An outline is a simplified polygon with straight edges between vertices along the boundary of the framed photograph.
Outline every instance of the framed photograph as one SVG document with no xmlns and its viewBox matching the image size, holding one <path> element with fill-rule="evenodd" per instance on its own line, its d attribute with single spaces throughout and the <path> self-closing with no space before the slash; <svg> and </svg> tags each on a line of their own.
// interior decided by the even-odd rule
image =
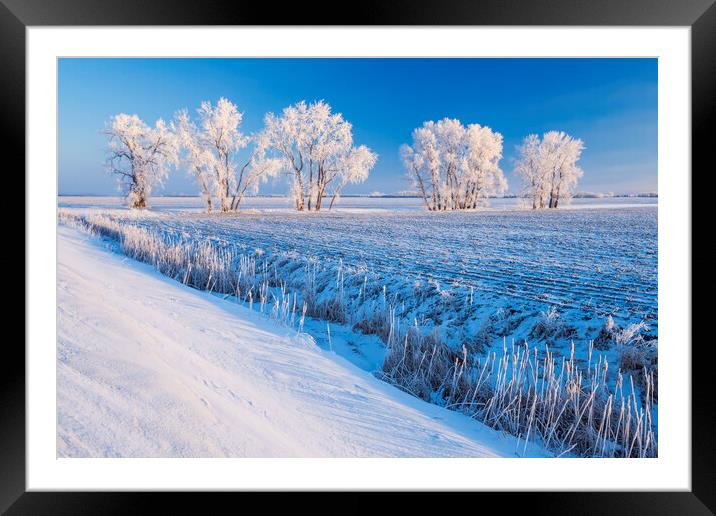
<svg viewBox="0 0 716 516">
<path fill-rule="evenodd" d="M 118 491 L 427 491 L 514 492 L 540 514 L 595 513 L 711 514 L 714 510 L 713 402 L 708 394 L 705 350 L 692 347 L 692 169 L 703 166 L 714 117 L 716 10 L 712 1 L 564 2 L 364 2 L 345 20 L 316 3 L 317 18 L 298 5 L 285 9 L 223 2 L 98 3 L 1 0 L 2 114 L 10 129 L 6 146 L 25 175 L 26 281 L 26 345 L 3 364 L 2 510 L 14 514 L 132 511 L 142 498 Z"/>
</svg>

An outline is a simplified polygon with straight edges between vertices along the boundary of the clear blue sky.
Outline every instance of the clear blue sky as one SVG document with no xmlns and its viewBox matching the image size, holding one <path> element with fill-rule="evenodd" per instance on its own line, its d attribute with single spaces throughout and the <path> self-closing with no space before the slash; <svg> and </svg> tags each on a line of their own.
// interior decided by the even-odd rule
<svg viewBox="0 0 716 516">
<path fill-rule="evenodd" d="M 62 58 L 59 63 L 59 194 L 117 194 L 116 181 L 104 171 L 105 139 L 101 132 L 110 116 L 121 112 L 137 114 L 149 124 L 161 117 L 168 121 L 177 109 L 186 107 L 193 113 L 203 99 L 214 102 L 223 95 L 236 103 L 244 114 L 243 130 L 249 132 L 260 130 L 265 112 L 274 111 L 301 100 L 324 100 L 353 124 L 355 144 L 366 144 L 379 154 L 379 161 L 366 183 L 348 187 L 343 193 L 396 192 L 410 188 L 399 159 L 399 145 L 410 142 L 411 131 L 425 121 L 448 117 L 489 126 L 503 134 L 505 142 L 502 166 L 510 183 L 510 192 L 518 191 L 519 181 L 512 173 L 516 146 L 526 134 L 560 129 L 584 140 L 586 145 L 581 162 L 585 174 L 577 190 L 623 193 L 657 190 L 657 59 L 197 59 L 98 59 Z M 194 194 L 198 190 L 183 170 L 177 170 L 157 194 Z M 278 194 L 286 188 L 276 184 L 263 191 Z"/>
</svg>

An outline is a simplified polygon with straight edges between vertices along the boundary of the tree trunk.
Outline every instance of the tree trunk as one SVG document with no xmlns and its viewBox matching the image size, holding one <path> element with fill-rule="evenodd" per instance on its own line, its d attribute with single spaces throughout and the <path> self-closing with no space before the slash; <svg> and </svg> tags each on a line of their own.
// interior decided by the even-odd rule
<svg viewBox="0 0 716 516">
<path fill-rule="evenodd" d="M 320 210 L 322 206 L 322 202 L 323 198 L 324 198 L 326 185 L 322 183 L 322 184 L 317 190 L 317 197 L 315 205 L 315 211 L 320 211 Z"/>
<path fill-rule="evenodd" d="M 146 208 L 146 199 L 142 196 L 143 197 L 137 197 L 133 202 L 133 206 L 132 204 L 131 208 L 138 209 L 142 209 Z"/>
<path fill-rule="evenodd" d="M 333 205 L 337 197 L 338 193 L 336 191 L 333 195 L 329 204 L 329 211 L 332 210 Z"/>
<path fill-rule="evenodd" d="M 232 202 L 232 212 L 233 210 L 237 211 L 240 211 L 240 205 L 243 199 L 244 193 L 239 193 L 239 194 L 235 196 L 234 200 Z"/>
<path fill-rule="evenodd" d="M 309 183 L 308 206 L 308 211 L 311 211 L 312 207 L 312 203 L 314 191 L 313 167 L 313 163 L 311 159 L 309 162 Z"/>
<path fill-rule="evenodd" d="M 143 209 L 147 207 L 147 203 L 146 194 L 141 190 L 134 190 L 134 196 L 132 202 L 131 208 L 136 209 Z"/>
<path fill-rule="evenodd" d="M 429 211 L 431 210 L 424 184 L 422 179 L 417 171 L 414 171 L 424 202 Z"/>
<path fill-rule="evenodd" d="M 440 203 L 441 205 L 440 199 L 438 179 L 437 175 L 434 170 L 431 172 L 432 178 L 432 192 L 433 206 L 433 210 L 438 210 L 441 208 Z"/>
<path fill-rule="evenodd" d="M 561 185 L 562 181 L 562 173 L 560 169 L 559 180 L 559 181 L 556 186 L 554 201 L 554 208 L 557 208 L 560 196 Z"/>
<path fill-rule="evenodd" d="M 133 171 L 132 182 L 129 190 L 131 203 L 130 208 L 135 209 L 143 209 L 147 207 L 146 191 L 144 187 L 140 181 L 140 176 Z"/>
<path fill-rule="evenodd" d="M 554 199 L 554 208 L 557 208 L 560 196 L 560 187 L 558 184 L 556 191 Z"/>
<path fill-rule="evenodd" d="M 304 211 L 304 199 L 303 184 L 300 171 L 296 169 L 295 174 L 295 184 L 296 192 L 294 193 L 296 206 L 297 211 Z"/>
<path fill-rule="evenodd" d="M 319 163 L 317 171 L 316 184 L 315 190 L 316 197 L 314 205 L 315 205 L 315 211 L 320 211 L 322 204 L 322 199 L 325 193 L 326 186 L 326 174 L 322 164 Z"/>
</svg>

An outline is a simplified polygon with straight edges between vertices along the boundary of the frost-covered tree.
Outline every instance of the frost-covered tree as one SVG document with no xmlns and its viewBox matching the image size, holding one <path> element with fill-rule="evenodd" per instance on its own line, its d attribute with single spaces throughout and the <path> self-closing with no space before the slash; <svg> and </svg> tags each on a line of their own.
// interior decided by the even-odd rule
<svg viewBox="0 0 716 516">
<path fill-rule="evenodd" d="M 570 200 L 577 182 L 583 176 L 583 171 L 577 164 L 584 147 L 583 141 L 572 137 L 563 132 L 552 131 L 545 134 L 543 138 L 543 145 L 547 145 L 548 153 L 551 158 L 549 162 L 551 173 L 550 180 L 549 208 L 557 208 L 559 203 Z"/>
<path fill-rule="evenodd" d="M 206 203 L 208 212 L 212 212 L 212 193 L 214 190 L 213 182 L 214 172 L 212 165 L 213 160 L 209 149 L 201 145 L 199 131 L 196 125 L 190 118 L 187 110 L 183 109 L 177 113 L 174 124 L 179 143 L 184 151 L 182 159 L 186 166 L 188 174 L 195 178 L 201 189 L 201 196 Z"/>
<path fill-rule="evenodd" d="M 160 118 L 151 128 L 137 116 L 121 113 L 110 118 L 105 131 L 108 138 L 108 148 L 107 167 L 109 171 L 119 177 L 120 186 L 126 190 L 127 202 L 131 208 L 146 208 L 153 187 L 162 183 L 166 177 L 171 166 L 177 164 L 178 144 L 176 136 Z"/>
<path fill-rule="evenodd" d="M 236 185 L 235 173 L 236 169 L 236 153 L 247 145 L 248 139 L 240 130 L 243 115 L 234 103 L 223 97 L 214 106 L 208 101 L 202 102 L 200 107 L 197 111 L 199 119 L 196 144 L 203 150 L 202 159 L 208 160 L 208 166 L 212 173 L 212 181 L 214 192 L 220 203 L 221 211 L 225 212 L 231 210 L 231 197 Z"/>
<path fill-rule="evenodd" d="M 175 123 L 181 144 L 184 150 L 183 157 L 189 173 L 196 178 L 206 202 L 208 211 L 212 210 L 212 195 L 219 200 L 221 212 L 226 212 L 240 209 L 241 202 L 247 193 L 255 193 L 260 183 L 277 174 L 280 168 L 280 160 L 266 158 L 266 149 L 265 138 L 261 135 L 253 136 L 244 134 L 240 128 L 243 116 L 234 103 L 223 97 L 214 105 L 207 101 L 203 101 L 198 111 L 198 125 L 192 121 L 185 109 L 177 113 Z M 240 151 L 251 145 L 248 158 L 244 161 L 240 158 Z"/>
<path fill-rule="evenodd" d="M 546 162 L 541 157 L 542 152 L 541 141 L 538 135 L 532 134 L 524 138 L 523 142 L 517 148 L 519 158 L 515 164 L 515 172 L 522 178 L 524 193 L 530 200 L 532 209 L 536 209 L 545 207 L 549 190 L 548 177 L 545 167 Z"/>
<path fill-rule="evenodd" d="M 465 132 L 465 150 L 464 163 L 458 167 L 457 181 L 455 191 L 457 195 L 454 204 L 463 209 L 474 209 L 490 195 L 503 194 L 508 188 L 507 180 L 499 166 L 499 162 L 502 158 L 503 138 L 501 134 L 493 131 L 488 127 L 477 124 L 469 124 Z"/>
<path fill-rule="evenodd" d="M 401 146 L 401 157 L 406 168 L 408 176 L 421 194 L 427 208 L 432 211 L 440 210 L 473 209 L 484 203 L 489 196 L 502 193 L 507 190 L 507 182 L 499 166 L 502 155 L 503 138 L 501 134 L 478 124 L 463 126 L 459 120 L 446 118 L 437 122 L 429 121 L 413 131 L 413 144 Z"/>
<path fill-rule="evenodd" d="M 265 116 L 265 128 L 262 135 L 268 148 L 281 160 L 282 168 L 290 174 L 291 180 L 290 192 L 297 210 L 321 210 L 323 199 L 330 193 L 331 199 L 330 208 L 339 196 L 342 188 L 347 184 L 365 181 L 378 156 L 364 146 L 353 147 L 352 125 L 339 113 L 333 113 L 331 107 L 323 101 L 308 104 L 302 101 L 294 105 L 285 108 L 280 116 L 270 113 Z"/>
<path fill-rule="evenodd" d="M 519 157 L 515 165 L 515 172 L 522 178 L 525 194 L 530 200 L 532 209 L 546 208 L 557 208 L 560 204 L 570 200 L 578 179 L 583 175 L 583 171 L 577 164 L 584 147 L 583 141 L 572 137 L 561 131 L 551 131 L 544 134 L 541 140 L 538 135 L 528 135 L 517 149 Z"/>
<path fill-rule="evenodd" d="M 428 210 L 437 210 L 441 206 L 439 171 L 439 156 L 436 139 L 433 131 L 426 127 L 421 127 L 413 131 L 413 146 L 405 144 L 401 146 L 400 153 L 408 175 L 420 192 Z"/>
</svg>

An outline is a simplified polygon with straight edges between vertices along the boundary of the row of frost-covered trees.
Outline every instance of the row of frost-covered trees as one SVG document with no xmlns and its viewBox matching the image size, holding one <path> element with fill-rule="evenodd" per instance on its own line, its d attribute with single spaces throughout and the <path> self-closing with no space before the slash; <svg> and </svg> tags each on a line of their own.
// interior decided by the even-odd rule
<svg viewBox="0 0 716 516">
<path fill-rule="evenodd" d="M 409 177 L 422 197 L 428 210 L 473 209 L 485 203 L 489 197 L 504 193 L 507 189 L 507 181 L 499 165 L 503 150 L 503 135 L 479 124 L 462 125 L 459 120 L 446 118 L 437 122 L 428 121 L 413 131 L 412 145 L 402 145 L 401 155 Z M 523 196 L 528 199 L 532 208 L 557 208 L 560 202 L 570 199 L 577 181 L 583 173 L 577 164 L 584 146 L 582 141 L 571 137 L 563 132 L 552 131 L 544 134 L 542 138 L 534 134 L 526 137 L 517 149 L 518 155 L 515 164 L 515 172 L 521 177 L 523 185 Z"/>
<path fill-rule="evenodd" d="M 258 192 L 259 185 L 284 173 L 289 177 L 290 193 L 298 210 L 320 210 L 326 197 L 331 208 L 345 185 L 365 181 L 378 156 L 365 146 L 354 146 L 351 124 L 340 114 L 333 113 L 330 106 L 322 101 L 309 104 L 301 102 L 284 109 L 281 115 L 267 114 L 264 119 L 264 129 L 254 134 L 246 134 L 241 129 L 243 115 L 232 101 L 222 98 L 215 104 L 203 101 L 194 119 L 186 109 L 178 111 L 169 125 L 160 119 L 152 128 L 135 115 L 118 114 L 110 119 L 106 131 L 109 141 L 108 168 L 117 175 L 126 191 L 129 205 L 134 208 L 145 208 L 154 185 L 162 184 L 171 168 L 183 167 L 196 179 L 209 212 L 216 208 L 223 212 L 239 210 L 244 197 Z M 218 206 L 214 206 L 213 199 L 218 200 Z"/>
<path fill-rule="evenodd" d="M 302 102 L 285 108 L 281 115 L 267 114 L 264 119 L 264 129 L 254 134 L 246 134 L 240 129 L 243 115 L 232 101 L 222 98 L 215 104 L 203 101 L 193 118 L 186 109 L 178 111 L 169 125 L 160 119 L 152 128 L 135 115 L 119 114 L 111 118 L 105 131 L 109 139 L 108 165 L 111 172 L 117 175 L 126 191 L 129 205 L 134 208 L 144 208 L 154 186 L 162 183 L 171 168 L 184 167 L 196 180 L 209 211 L 216 208 L 224 212 L 239 210 L 244 197 L 258 192 L 259 185 L 284 173 L 289 177 L 290 193 L 298 210 L 320 210 L 326 197 L 331 207 L 346 184 L 365 181 L 378 156 L 365 146 L 354 147 L 352 125 L 339 114 L 333 113 L 330 106 L 322 101 L 309 104 Z M 218 206 L 214 206 L 213 199 L 218 200 Z"/>
<path fill-rule="evenodd" d="M 214 105 L 205 100 L 192 117 L 187 109 L 179 110 L 168 124 L 160 119 L 151 127 L 136 115 L 118 114 L 110 119 L 105 132 L 109 140 L 108 169 L 119 178 L 127 194 L 128 205 L 133 208 L 145 208 L 153 188 L 163 182 L 172 168 L 184 168 L 196 181 L 208 210 L 238 211 L 245 196 L 257 193 L 261 184 L 283 176 L 288 178 L 289 193 L 296 210 L 318 211 L 327 203 L 330 210 L 346 184 L 364 182 L 377 160 L 377 155 L 366 146 L 354 144 L 351 124 L 322 101 L 312 103 L 300 102 L 284 109 L 281 114 L 267 113 L 261 131 L 249 135 L 241 130 L 243 114 L 233 102 L 222 98 Z M 445 118 L 437 122 L 429 121 L 413 131 L 412 145 L 402 145 L 401 155 L 408 177 L 430 211 L 473 209 L 484 204 L 489 197 L 505 193 L 508 183 L 498 163 L 502 160 L 503 135 L 477 123 L 463 126 L 459 120 Z M 582 172 L 577 165 L 584 143 L 561 132 L 551 131 L 540 136 L 529 135 L 518 148 L 515 170 L 523 180 L 524 194 L 533 208 L 557 208 L 559 203 L 569 199 Z"/>
</svg>

